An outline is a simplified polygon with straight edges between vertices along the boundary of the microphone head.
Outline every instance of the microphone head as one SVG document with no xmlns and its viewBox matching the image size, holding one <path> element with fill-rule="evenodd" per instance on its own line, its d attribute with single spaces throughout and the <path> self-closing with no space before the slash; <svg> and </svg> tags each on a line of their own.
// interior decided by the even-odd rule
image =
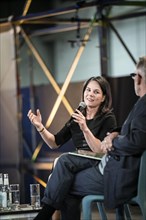
<svg viewBox="0 0 146 220">
<path fill-rule="evenodd" d="M 85 101 L 84 103 L 83 101 L 79 103 L 79 105 L 78 109 L 80 110 L 81 109 L 85 109 L 86 107 Z"/>
<path fill-rule="evenodd" d="M 84 115 L 86 115 L 86 111 L 85 110 L 86 106 L 85 102 L 80 102 L 78 108 L 79 111 Z M 75 123 L 73 120 L 72 116 L 69 121 L 67 122 L 67 126 L 68 128 L 71 124 Z M 75 112 L 76 112 L 76 111 L 75 110 Z"/>
</svg>

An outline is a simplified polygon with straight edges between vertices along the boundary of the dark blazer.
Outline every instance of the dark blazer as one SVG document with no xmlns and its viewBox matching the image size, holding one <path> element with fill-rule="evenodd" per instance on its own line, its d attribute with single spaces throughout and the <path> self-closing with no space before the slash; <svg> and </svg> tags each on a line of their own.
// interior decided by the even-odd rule
<svg viewBox="0 0 146 220">
<path fill-rule="evenodd" d="M 140 159 L 142 154 L 146 148 L 146 95 L 145 95 L 138 100 L 127 118 L 121 129 L 121 133 L 118 137 L 114 139 L 113 144 L 113 150 L 110 152 L 109 161 L 108 161 L 104 171 L 104 189 L 105 203 L 106 207 L 110 208 L 114 208 L 124 203 L 136 195 L 137 191 L 137 187 L 139 171 Z"/>
</svg>

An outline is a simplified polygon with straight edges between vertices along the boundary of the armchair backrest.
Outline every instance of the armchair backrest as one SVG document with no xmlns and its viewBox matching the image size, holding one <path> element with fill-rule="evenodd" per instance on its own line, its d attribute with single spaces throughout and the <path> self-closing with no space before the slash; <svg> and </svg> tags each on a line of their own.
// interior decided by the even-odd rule
<svg viewBox="0 0 146 220">
<path fill-rule="evenodd" d="M 140 196 L 141 199 L 146 202 L 146 151 L 144 151 L 141 157 L 140 168 L 139 172 L 138 187 L 138 197 Z"/>
</svg>

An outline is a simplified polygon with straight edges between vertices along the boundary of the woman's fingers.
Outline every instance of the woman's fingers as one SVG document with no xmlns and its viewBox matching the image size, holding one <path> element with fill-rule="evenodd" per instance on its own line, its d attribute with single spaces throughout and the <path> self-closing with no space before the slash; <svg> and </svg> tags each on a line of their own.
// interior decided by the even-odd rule
<svg viewBox="0 0 146 220">
<path fill-rule="evenodd" d="M 40 116 L 41 114 L 39 109 L 37 109 L 37 115 Z"/>
<path fill-rule="evenodd" d="M 32 110 L 29 110 L 27 115 L 31 122 L 32 124 L 33 122 L 33 121 L 35 117 L 35 116 L 32 112 Z"/>
</svg>

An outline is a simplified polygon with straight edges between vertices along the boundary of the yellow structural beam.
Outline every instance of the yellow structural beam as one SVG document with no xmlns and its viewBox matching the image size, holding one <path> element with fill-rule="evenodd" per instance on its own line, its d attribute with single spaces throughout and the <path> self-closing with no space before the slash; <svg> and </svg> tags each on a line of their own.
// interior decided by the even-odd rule
<svg viewBox="0 0 146 220">
<path fill-rule="evenodd" d="M 45 188 L 46 187 L 46 183 L 41 179 L 38 177 L 34 175 L 33 174 L 33 178 L 40 184 Z"/>
<path fill-rule="evenodd" d="M 25 6 L 22 16 L 25 16 L 27 13 L 30 7 L 30 5 L 32 1 L 33 0 L 27 0 Z"/>
<path fill-rule="evenodd" d="M 83 39 L 83 43 L 79 48 L 76 55 L 74 60 L 71 66 L 65 81 L 61 89 L 60 94 L 59 94 L 57 99 L 54 105 L 51 113 L 46 123 L 46 127 L 49 127 L 51 120 L 52 122 L 52 118 L 53 118 L 56 111 L 57 110 L 60 103 L 66 91 L 72 76 L 73 76 L 73 74 L 77 65 L 86 45 L 89 39 L 90 35 L 92 31 L 93 25 L 95 19 L 93 19 L 90 26 L 89 27 Z M 40 151 L 43 144 L 43 141 L 41 141 L 35 150 L 32 157 L 33 162 L 35 160 L 37 156 Z"/>
<path fill-rule="evenodd" d="M 27 44 L 37 61 L 42 69 L 49 80 L 54 89 L 59 96 L 60 91 L 61 91 L 58 85 L 54 79 L 51 73 L 44 62 L 36 48 L 35 48 L 33 44 L 22 28 L 21 26 L 20 28 L 21 32 Z M 62 100 L 63 103 L 70 115 L 72 114 L 73 110 L 70 105 L 66 98 L 63 95 Z"/>
</svg>

